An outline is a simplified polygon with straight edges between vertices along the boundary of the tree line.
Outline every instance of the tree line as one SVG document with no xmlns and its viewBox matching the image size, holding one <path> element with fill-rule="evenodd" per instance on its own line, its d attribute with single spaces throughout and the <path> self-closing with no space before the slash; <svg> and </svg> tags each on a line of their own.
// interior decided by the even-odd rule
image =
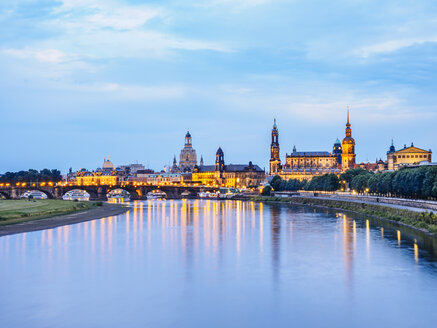
<svg viewBox="0 0 437 328">
<path fill-rule="evenodd" d="M 263 195 L 268 195 L 272 189 L 276 191 L 294 191 L 298 190 L 319 191 L 335 191 L 345 189 L 348 187 L 358 193 L 365 193 L 382 196 L 410 198 L 433 199 L 437 199 L 437 166 L 426 166 L 414 168 L 404 168 L 397 171 L 391 171 L 374 173 L 360 168 L 347 170 L 339 176 L 332 174 L 327 174 L 314 177 L 308 181 L 305 180 L 301 181 L 296 179 L 284 180 L 280 177 L 276 176 L 271 180 L 269 188 L 263 190 Z"/>
<path fill-rule="evenodd" d="M 27 170 L 29 171 L 7 172 L 0 176 L 0 183 L 9 183 L 13 184 L 16 183 L 20 183 L 27 182 L 25 183 L 36 182 L 47 182 L 51 181 L 53 182 L 57 182 L 62 180 L 62 176 L 60 171 L 56 169 L 44 169 L 39 171 L 32 169 Z"/>
</svg>

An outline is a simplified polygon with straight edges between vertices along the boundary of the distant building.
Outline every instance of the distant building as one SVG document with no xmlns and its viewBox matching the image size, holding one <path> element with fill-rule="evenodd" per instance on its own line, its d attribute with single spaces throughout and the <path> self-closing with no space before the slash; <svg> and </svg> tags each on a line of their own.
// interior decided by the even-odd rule
<svg viewBox="0 0 437 328">
<path fill-rule="evenodd" d="M 132 181 L 156 185 L 168 183 L 179 183 L 185 180 L 183 174 L 179 173 L 164 173 L 160 172 L 158 173 L 138 173 L 136 177 L 128 179 L 130 180 L 128 181 Z"/>
<path fill-rule="evenodd" d="M 251 161 L 248 165 L 242 164 L 232 164 L 226 165 L 224 159 L 224 153 L 220 146 L 216 153 L 216 158 L 215 165 L 205 165 L 195 166 L 192 176 L 192 180 L 195 184 L 197 182 L 204 185 L 233 187 L 236 188 L 242 188 L 252 186 L 259 186 L 265 179 L 265 172 L 258 165 L 254 165 Z"/>
<path fill-rule="evenodd" d="M 129 174 L 136 174 L 137 172 L 138 171 L 146 169 L 144 168 L 146 167 L 142 164 L 141 164 L 135 163 L 137 164 L 121 165 L 118 168 L 122 170 L 123 170 Z"/>
<path fill-rule="evenodd" d="M 431 159 L 432 151 L 430 150 L 428 151 L 414 146 L 413 142 L 409 148 L 405 144 L 403 149 L 396 151 L 392 141 L 392 145 L 387 153 L 387 170 L 396 170 L 402 167 L 407 166 L 416 165 L 422 162 L 426 162 L 431 163 Z"/>
<path fill-rule="evenodd" d="M 184 147 L 181 151 L 180 153 L 179 164 L 178 168 L 180 172 L 192 172 L 194 168 L 197 164 L 197 157 L 196 152 L 192 147 L 192 139 L 191 135 L 188 130 L 185 137 L 185 143 Z M 172 172 L 176 171 L 173 167 L 175 167 L 176 162 L 176 158 L 174 158 L 173 166 L 172 168 Z"/>
<path fill-rule="evenodd" d="M 126 181 L 129 175 L 123 170 L 119 168 L 115 168 L 113 164 L 109 159 L 105 157 L 102 168 L 99 168 L 94 171 L 89 171 L 85 169 L 80 170 L 74 174 L 74 178 L 71 179 L 71 182 L 73 182 L 77 185 L 115 185 L 123 181 Z"/>
</svg>

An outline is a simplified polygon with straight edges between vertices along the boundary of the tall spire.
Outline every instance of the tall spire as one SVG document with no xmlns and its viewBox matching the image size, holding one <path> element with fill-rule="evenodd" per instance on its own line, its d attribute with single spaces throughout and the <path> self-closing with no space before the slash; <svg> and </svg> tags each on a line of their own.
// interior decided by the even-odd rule
<svg viewBox="0 0 437 328">
<path fill-rule="evenodd" d="M 276 119 L 277 118 L 274 118 L 274 122 L 273 129 L 276 129 L 277 128 Z"/>
<path fill-rule="evenodd" d="M 347 125 L 350 125 L 349 115 L 349 111 L 350 109 L 348 104 L 347 109 Z"/>
</svg>

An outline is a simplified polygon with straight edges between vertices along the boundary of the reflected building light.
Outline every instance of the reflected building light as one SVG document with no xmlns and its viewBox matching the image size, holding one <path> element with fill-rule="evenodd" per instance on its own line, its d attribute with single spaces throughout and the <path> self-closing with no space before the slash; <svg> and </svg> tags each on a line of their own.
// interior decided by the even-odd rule
<svg viewBox="0 0 437 328">
<path fill-rule="evenodd" d="M 113 217 L 112 216 L 108 217 L 108 252 L 110 256 L 112 253 L 112 239 L 113 229 L 112 225 L 113 221 Z"/>
<path fill-rule="evenodd" d="M 383 240 L 384 236 L 384 229 L 385 228 L 381 227 L 381 237 Z"/>
<path fill-rule="evenodd" d="M 90 222 L 90 227 L 91 245 L 92 253 L 94 256 L 95 252 L 95 248 L 96 236 L 95 237 L 96 231 L 96 222 L 97 221 L 93 220 L 91 221 Z"/>
<path fill-rule="evenodd" d="M 106 233 L 105 229 L 106 223 L 106 218 L 104 218 L 100 220 L 100 248 L 101 248 L 100 250 L 102 258 L 104 258 L 105 254 L 105 239 Z"/>
<path fill-rule="evenodd" d="M 260 254 L 264 253 L 263 252 L 263 230 L 264 226 L 263 221 L 263 203 L 261 202 L 259 206 L 260 214 L 259 226 L 260 234 L 260 246 L 259 244 L 260 250 Z"/>
<path fill-rule="evenodd" d="M 355 221 L 352 222 L 352 235 L 351 232 L 351 224 L 350 219 L 348 219 L 346 215 L 343 215 L 343 252 L 344 260 L 345 276 L 345 280 L 348 286 L 350 286 L 353 276 L 353 266 L 355 247 L 354 243 L 355 241 Z M 352 236 L 354 238 L 351 238 L 351 234 Z"/>
<path fill-rule="evenodd" d="M 57 228 L 56 227 L 56 231 L 57 245 L 60 246 L 61 246 L 62 240 L 62 226 L 61 226 Z"/>
<path fill-rule="evenodd" d="M 366 220 L 366 250 L 367 258 L 369 258 L 370 254 L 370 221 L 368 220 Z"/>
<path fill-rule="evenodd" d="M 397 230 L 397 235 L 398 245 L 400 248 L 401 244 L 401 234 L 400 230 Z"/>
<path fill-rule="evenodd" d="M 418 263 L 419 259 L 419 249 L 416 238 L 414 241 L 414 258 L 416 263 Z"/>
<path fill-rule="evenodd" d="M 356 250 L 356 243 L 357 235 L 356 222 L 357 221 L 353 220 L 353 238 L 354 250 L 354 254 Z"/>
<path fill-rule="evenodd" d="M 240 225 L 241 223 L 241 203 L 239 202 L 237 203 L 236 228 L 236 245 L 238 257 L 240 254 L 240 247 L 241 229 Z"/>
</svg>

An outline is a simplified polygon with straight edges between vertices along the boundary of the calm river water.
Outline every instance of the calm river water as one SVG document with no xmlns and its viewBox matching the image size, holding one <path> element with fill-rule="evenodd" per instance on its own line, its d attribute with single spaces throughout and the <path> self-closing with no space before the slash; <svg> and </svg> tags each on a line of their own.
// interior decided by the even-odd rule
<svg viewBox="0 0 437 328">
<path fill-rule="evenodd" d="M 309 208 L 235 201 L 190 200 L 185 201 L 155 201 L 131 202 L 132 209 L 126 214 L 48 230 L 0 237 L 0 327 L 209 327 L 437 327 L 437 247 L 434 241 L 424 236 L 333 211 L 316 210 Z"/>
</svg>

